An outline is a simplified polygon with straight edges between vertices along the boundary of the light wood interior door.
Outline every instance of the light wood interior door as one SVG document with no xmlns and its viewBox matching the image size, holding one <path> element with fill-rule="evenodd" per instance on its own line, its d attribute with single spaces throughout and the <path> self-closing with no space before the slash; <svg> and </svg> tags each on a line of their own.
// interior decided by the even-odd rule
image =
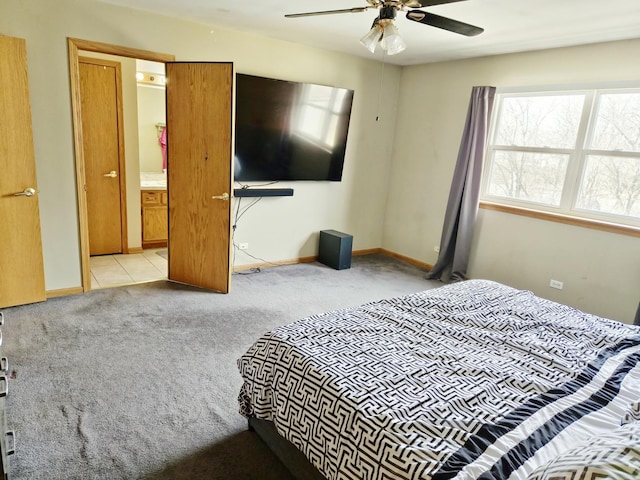
<svg viewBox="0 0 640 480">
<path fill-rule="evenodd" d="M 79 64 L 83 143 L 88 217 L 89 245 L 90 255 L 96 255 L 120 253 L 124 251 L 126 225 L 125 221 L 124 148 L 123 144 L 121 82 L 120 63 L 93 58 L 81 57 Z"/>
<path fill-rule="evenodd" d="M 232 144 L 232 123 L 233 65 L 229 63 L 177 63 L 166 64 L 167 90 L 167 129 L 169 216 L 169 280 L 226 293 L 230 290 L 231 271 L 230 258 L 231 232 Z"/>
<path fill-rule="evenodd" d="M 0 235 L 0 307 L 13 306 L 45 300 L 45 286 L 38 198 L 27 67 L 26 42 L 22 39 L 0 36 Z"/>
</svg>

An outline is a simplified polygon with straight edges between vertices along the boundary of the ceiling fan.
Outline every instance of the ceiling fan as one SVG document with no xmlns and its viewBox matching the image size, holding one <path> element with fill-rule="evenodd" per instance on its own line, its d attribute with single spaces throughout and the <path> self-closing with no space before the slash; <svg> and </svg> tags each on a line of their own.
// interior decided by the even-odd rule
<svg viewBox="0 0 640 480">
<path fill-rule="evenodd" d="M 369 5 L 365 6 L 345 9 L 289 14 L 285 15 L 286 18 L 294 18 L 323 15 L 364 12 L 370 9 L 374 8 L 379 10 L 379 16 L 374 20 L 371 30 L 359 41 L 373 53 L 378 43 L 390 56 L 399 53 L 406 49 L 406 46 L 393 22 L 396 17 L 398 11 L 407 11 L 406 18 L 413 21 L 467 36 L 474 36 L 484 32 L 482 28 L 431 13 L 415 9 L 457 2 L 465 0 L 366 0 Z"/>
</svg>

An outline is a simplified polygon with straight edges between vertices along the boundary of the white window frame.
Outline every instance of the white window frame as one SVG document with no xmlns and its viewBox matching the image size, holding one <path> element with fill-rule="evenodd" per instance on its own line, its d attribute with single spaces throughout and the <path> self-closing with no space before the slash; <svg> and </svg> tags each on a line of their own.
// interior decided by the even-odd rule
<svg viewBox="0 0 640 480">
<path fill-rule="evenodd" d="M 579 192 L 580 184 L 587 158 L 591 155 L 618 156 L 640 160 L 640 152 L 599 150 L 588 148 L 593 131 L 597 109 L 595 108 L 597 96 L 610 93 L 640 93 L 640 84 L 621 86 L 592 86 L 585 88 L 530 88 L 498 90 L 485 152 L 483 176 L 481 190 L 481 207 L 558 221 L 563 223 L 582 224 L 573 220 L 585 220 L 583 227 L 598 224 L 623 227 L 621 233 L 630 233 L 635 236 L 640 236 L 640 220 L 628 216 L 580 209 L 575 206 Z M 574 94 L 584 95 L 584 103 L 576 140 L 575 148 L 530 147 L 494 145 L 497 124 L 504 98 L 560 95 L 571 95 Z M 531 201 L 514 199 L 491 195 L 487 192 L 493 154 L 498 151 L 539 152 L 551 154 L 568 154 L 569 158 L 559 207 Z"/>
</svg>

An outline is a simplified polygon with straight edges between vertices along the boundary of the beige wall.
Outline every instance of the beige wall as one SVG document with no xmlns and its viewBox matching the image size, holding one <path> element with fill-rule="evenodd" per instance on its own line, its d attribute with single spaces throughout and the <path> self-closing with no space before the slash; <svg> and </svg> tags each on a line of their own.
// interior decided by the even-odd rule
<svg viewBox="0 0 640 480">
<path fill-rule="evenodd" d="M 640 39 L 620 42 L 507 55 L 410 67 L 403 69 L 396 138 L 383 239 L 384 248 L 433 264 L 438 259 L 433 247 L 439 244 L 448 194 L 472 85 L 504 87 L 557 85 L 581 85 L 597 82 L 640 82 L 640 63 L 634 60 L 640 51 Z M 488 278 L 533 291 L 537 294 L 600 315 L 631 323 L 640 298 L 640 239 L 485 210 L 480 211 L 468 274 L 476 278 Z M 550 278 L 564 281 L 564 291 L 549 288 Z"/>
<path fill-rule="evenodd" d="M 385 206 L 401 69 L 390 66 L 385 67 L 385 90 L 379 110 L 377 105 L 379 81 L 380 66 L 377 62 L 207 26 L 85 0 L 7 0 L 0 3 L 0 30 L 1 34 L 26 38 L 32 106 L 34 137 L 40 200 L 46 287 L 49 291 L 81 286 L 80 256 L 67 45 L 67 36 L 175 55 L 177 61 L 234 61 L 236 71 L 297 81 L 305 81 L 353 89 L 355 95 L 343 181 L 339 183 L 311 182 L 283 183 L 279 186 L 295 188 L 294 197 L 266 198 L 246 213 L 236 229 L 236 241 L 250 243 L 249 253 L 266 260 L 274 261 L 317 255 L 318 232 L 322 229 L 336 229 L 354 234 L 354 249 L 378 248 L 382 242 L 383 214 Z M 256 263 L 255 259 L 237 254 L 236 264 Z M 375 120 L 378 110 L 381 114 L 379 123 Z"/>
</svg>

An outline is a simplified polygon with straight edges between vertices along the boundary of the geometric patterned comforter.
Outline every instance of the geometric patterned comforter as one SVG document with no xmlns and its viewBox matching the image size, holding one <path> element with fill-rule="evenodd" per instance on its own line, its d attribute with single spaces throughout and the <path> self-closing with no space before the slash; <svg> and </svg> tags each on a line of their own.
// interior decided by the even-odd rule
<svg viewBox="0 0 640 480">
<path fill-rule="evenodd" d="M 369 303 L 361 306 L 312 316 L 264 334 L 237 362 L 244 383 L 238 396 L 242 415 L 273 421 L 279 433 L 301 450 L 327 479 L 522 479 L 569 448 L 638 420 L 640 408 L 640 328 L 597 317 L 492 281 L 469 280 L 414 294 Z"/>
</svg>

